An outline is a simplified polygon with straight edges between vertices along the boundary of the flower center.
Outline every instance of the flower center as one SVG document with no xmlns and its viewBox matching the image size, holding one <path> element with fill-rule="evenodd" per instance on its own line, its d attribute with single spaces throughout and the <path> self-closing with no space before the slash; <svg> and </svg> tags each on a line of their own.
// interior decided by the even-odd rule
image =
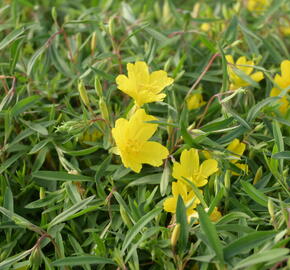
<svg viewBox="0 0 290 270">
<path fill-rule="evenodd" d="M 135 154 L 139 152 L 140 152 L 141 145 L 140 142 L 136 141 L 138 140 L 132 139 L 128 139 L 126 143 L 126 151 L 130 153 Z"/>
</svg>

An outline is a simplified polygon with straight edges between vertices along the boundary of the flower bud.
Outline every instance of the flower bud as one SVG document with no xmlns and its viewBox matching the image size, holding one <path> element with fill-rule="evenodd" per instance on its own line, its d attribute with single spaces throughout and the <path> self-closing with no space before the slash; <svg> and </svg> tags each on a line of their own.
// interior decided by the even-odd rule
<svg viewBox="0 0 290 270">
<path fill-rule="evenodd" d="M 99 100 L 99 107 L 101 112 L 102 118 L 106 120 L 107 121 L 109 121 L 109 115 L 107 105 L 102 96 Z"/>
<path fill-rule="evenodd" d="M 81 99 L 86 106 L 89 107 L 90 107 L 90 104 L 86 89 L 84 84 L 82 80 L 80 80 L 78 84 L 78 89 Z"/>
<path fill-rule="evenodd" d="M 114 17 L 110 17 L 108 24 L 108 28 L 110 36 L 113 36 L 114 34 L 115 27 L 114 26 Z"/>
<path fill-rule="evenodd" d="M 260 166 L 257 171 L 254 178 L 253 184 L 255 185 L 261 178 L 263 174 L 262 166 Z"/>
<path fill-rule="evenodd" d="M 271 198 L 269 198 L 268 201 L 268 211 L 270 215 L 271 219 L 271 221 L 274 221 L 275 217 L 275 213 L 274 206 L 273 202 Z"/>
<path fill-rule="evenodd" d="M 96 32 L 93 32 L 91 40 L 91 45 L 90 43 L 91 49 L 91 55 L 94 55 L 95 50 L 96 46 L 97 36 Z"/>
<path fill-rule="evenodd" d="M 97 94 L 99 97 L 100 99 L 103 95 L 103 92 L 101 83 L 98 77 L 96 75 L 94 83 L 95 90 Z"/>
<path fill-rule="evenodd" d="M 129 229 L 130 228 L 132 227 L 132 223 L 126 211 L 122 205 L 120 205 L 120 214 L 123 221 Z"/>
<path fill-rule="evenodd" d="M 45 197 L 45 189 L 42 187 L 40 187 L 39 194 L 40 199 L 44 199 Z"/>
<path fill-rule="evenodd" d="M 34 248 L 29 258 L 29 263 L 31 267 L 31 269 L 39 269 L 40 266 L 42 262 L 42 259 L 40 249 L 41 248 L 38 247 Z"/>
<path fill-rule="evenodd" d="M 173 248 L 175 247 L 180 235 L 180 224 L 176 224 L 176 225 L 173 230 L 171 238 L 171 244 Z"/>
</svg>

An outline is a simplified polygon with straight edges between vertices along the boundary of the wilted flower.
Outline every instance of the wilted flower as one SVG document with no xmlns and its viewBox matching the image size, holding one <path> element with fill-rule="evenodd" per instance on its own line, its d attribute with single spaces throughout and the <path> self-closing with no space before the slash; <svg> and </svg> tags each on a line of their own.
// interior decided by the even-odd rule
<svg viewBox="0 0 290 270">
<path fill-rule="evenodd" d="M 218 163 L 215 159 L 210 159 L 203 161 L 201 165 L 199 159 L 198 150 L 193 148 L 189 150 L 184 150 L 181 154 L 180 163 L 174 161 L 172 176 L 176 179 L 185 182 L 184 178 L 188 179 L 188 180 L 193 182 L 197 187 L 201 187 L 207 184 L 208 180 L 206 179 L 211 175 L 218 171 Z"/>
<path fill-rule="evenodd" d="M 289 88 L 287 91 L 288 92 L 290 91 L 290 61 L 288 60 L 284 60 L 281 64 L 281 75 L 277 74 L 276 75 L 274 79 L 275 83 L 282 89 L 284 89 Z M 281 113 L 284 114 L 286 113 L 289 107 L 289 102 L 287 99 L 286 95 L 279 100 L 280 104 L 280 108 L 279 108 Z M 271 89 L 270 96 L 278 96 L 281 94 L 281 90 L 279 88 L 275 87 Z"/>
<path fill-rule="evenodd" d="M 188 110 L 191 110 L 196 109 L 204 105 L 206 103 L 203 100 L 202 94 L 198 93 L 193 93 L 195 94 L 190 95 L 188 99 L 187 100 L 187 106 Z"/>
<path fill-rule="evenodd" d="M 193 190 L 188 191 L 187 185 L 181 182 L 182 181 L 172 182 L 172 193 L 174 195 L 170 197 L 165 200 L 163 204 L 164 210 L 168 212 L 175 213 L 176 213 L 176 208 L 177 204 L 178 196 L 181 196 L 185 205 L 187 209 L 186 214 L 187 212 L 187 216 L 193 216 L 197 214 L 198 213 L 194 210 L 196 207 L 200 202 L 196 196 Z"/>
<path fill-rule="evenodd" d="M 228 72 L 229 78 L 232 83 L 230 89 L 235 90 L 241 87 L 245 87 L 250 85 L 250 83 L 246 81 L 239 76 L 235 73 L 235 69 L 239 70 L 248 76 L 253 80 L 257 82 L 261 81 L 264 77 L 263 73 L 259 71 L 259 72 L 252 73 L 254 69 L 253 66 L 254 66 L 254 62 L 250 60 L 248 62 L 245 56 L 239 57 L 235 64 L 233 58 L 231 55 L 226 55 L 226 59 L 229 65 L 228 66 Z"/>
<path fill-rule="evenodd" d="M 150 73 L 149 72 L 147 64 L 144 62 L 139 61 L 134 64 L 130 63 L 127 64 L 128 76 L 122 75 L 117 76 L 116 81 L 118 89 L 119 89 L 130 96 L 134 99 L 137 106 L 141 107 L 143 104 L 152 102 L 161 101 L 165 98 L 166 94 L 160 92 L 167 86 L 171 85 L 174 80 L 167 76 L 167 72 L 161 70 Z"/>
<path fill-rule="evenodd" d="M 144 109 L 138 109 L 132 116 L 129 121 L 123 118 L 120 118 L 116 121 L 115 126 L 112 130 L 112 134 L 117 146 L 117 154 L 119 154 L 125 167 L 130 168 L 135 172 L 139 173 L 144 163 L 152 165 L 157 167 L 162 165 L 162 160 L 166 158 L 169 154 L 167 148 L 163 146 L 158 142 L 148 141 L 152 136 L 155 132 L 158 126 L 159 125 L 145 122 L 150 121 L 158 120 L 153 116 L 147 115 Z"/>
</svg>

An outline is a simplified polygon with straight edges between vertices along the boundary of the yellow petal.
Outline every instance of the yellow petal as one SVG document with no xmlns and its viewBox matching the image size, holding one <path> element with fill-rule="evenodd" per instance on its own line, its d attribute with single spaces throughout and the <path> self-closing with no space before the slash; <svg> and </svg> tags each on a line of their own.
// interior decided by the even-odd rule
<svg viewBox="0 0 290 270">
<path fill-rule="evenodd" d="M 225 57 L 228 63 L 233 64 L 234 64 L 234 61 L 232 55 L 226 55 Z"/>
<path fill-rule="evenodd" d="M 255 73 L 254 73 L 250 76 L 253 80 L 257 82 L 261 81 L 264 77 L 264 76 L 262 72 L 257 72 Z"/>
<path fill-rule="evenodd" d="M 207 178 L 211 175 L 218 171 L 218 162 L 216 160 L 212 159 L 208 159 L 203 162 L 200 167 L 200 173 L 203 177 Z"/>
<path fill-rule="evenodd" d="M 249 67 L 252 66 L 253 66 L 253 61 L 247 61 L 245 56 L 241 56 L 243 57 L 238 58 L 237 63 L 236 61 L 237 68 L 241 70 L 243 72 L 248 75 L 253 71 L 253 67 Z M 244 66 L 247 65 L 249 66 Z"/>
<path fill-rule="evenodd" d="M 136 95 L 135 91 L 136 87 L 136 83 L 133 83 L 136 81 L 130 80 L 124 75 L 118 75 L 116 79 L 117 87 L 120 90 L 132 97 L 134 96 L 132 95 Z"/>
<path fill-rule="evenodd" d="M 149 74 L 148 67 L 146 63 L 141 61 L 137 61 L 135 64 L 129 63 L 127 64 L 128 76 L 130 80 L 136 80 L 137 84 L 139 82 L 148 83 L 149 81 Z"/>
<path fill-rule="evenodd" d="M 172 185 L 172 193 L 174 197 L 178 198 L 178 194 L 179 195 L 183 198 L 184 201 L 186 199 L 187 195 L 187 189 L 186 185 L 181 182 L 182 181 L 176 181 L 178 182 L 173 182 Z"/>
<path fill-rule="evenodd" d="M 167 72 L 166 72 L 162 70 L 158 70 L 160 71 L 156 71 L 150 74 L 150 81 L 149 83 L 151 87 L 151 91 L 156 94 L 163 90 L 166 86 L 168 86 L 172 84 L 174 80 L 172 78 L 168 77 L 167 76 Z"/>
<path fill-rule="evenodd" d="M 290 74 L 290 61 L 288 60 L 284 60 L 283 62 L 282 60 L 281 67 L 281 73 L 282 77 L 288 78 L 289 80 Z"/>
<path fill-rule="evenodd" d="M 189 149 L 191 150 L 184 150 L 181 155 L 180 160 L 180 162 L 183 168 L 184 172 L 184 176 L 191 176 L 199 171 L 199 159 L 198 150 L 193 148 Z"/>
<path fill-rule="evenodd" d="M 136 140 L 145 142 L 147 140 L 154 134 L 158 126 L 159 125 L 151 123 L 147 123 L 145 122 L 151 121 L 155 121 L 158 119 L 153 116 L 146 114 L 145 110 L 143 109 L 138 109 L 129 120 L 128 131 L 128 136 L 133 137 L 135 141 Z M 125 135 L 124 133 L 123 136 Z"/>
<path fill-rule="evenodd" d="M 128 124 L 128 120 L 124 119 L 125 118 L 121 118 L 117 120 L 115 124 L 115 128 L 112 129 L 112 135 L 116 143 L 119 147 L 125 144 L 125 139 L 127 134 Z"/>
<path fill-rule="evenodd" d="M 167 212 L 175 213 L 176 211 L 177 197 L 170 197 L 168 198 L 164 201 L 163 206 L 164 210 Z"/>
<path fill-rule="evenodd" d="M 136 156 L 141 163 L 144 163 L 149 164 L 156 167 L 161 166 L 163 162 L 163 159 L 167 158 L 169 154 L 168 149 L 159 143 L 157 142 L 153 142 L 149 141 L 144 143 L 141 150 L 140 151 Z"/>
</svg>

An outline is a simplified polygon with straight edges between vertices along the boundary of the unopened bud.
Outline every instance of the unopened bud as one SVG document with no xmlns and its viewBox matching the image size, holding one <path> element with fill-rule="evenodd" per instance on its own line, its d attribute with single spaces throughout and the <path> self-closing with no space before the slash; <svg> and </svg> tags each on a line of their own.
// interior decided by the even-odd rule
<svg viewBox="0 0 290 270">
<path fill-rule="evenodd" d="M 101 83 L 98 77 L 96 75 L 94 83 L 95 90 L 97 94 L 100 98 L 103 96 L 103 92 Z"/>
<path fill-rule="evenodd" d="M 231 173 L 230 172 L 228 169 L 225 174 L 224 183 L 227 193 L 228 192 L 230 188 L 231 183 L 230 178 Z"/>
<path fill-rule="evenodd" d="M 109 33 L 112 37 L 114 34 L 114 17 L 112 17 L 109 19 L 108 26 Z"/>
<path fill-rule="evenodd" d="M 109 116 L 108 109 L 106 103 L 103 98 L 102 96 L 99 100 L 99 107 L 101 112 L 102 118 L 106 120 L 107 121 L 109 121 Z"/>
<path fill-rule="evenodd" d="M 257 171 L 254 178 L 253 184 L 255 185 L 261 178 L 263 174 L 262 166 L 260 166 Z"/>
<path fill-rule="evenodd" d="M 96 46 L 97 36 L 96 32 L 95 31 L 92 35 L 91 42 L 90 47 L 91 45 L 91 54 L 93 55 L 95 51 Z"/>
<path fill-rule="evenodd" d="M 52 18 L 55 23 L 57 23 L 57 12 L 55 7 L 56 6 L 52 7 L 51 14 Z"/>
<path fill-rule="evenodd" d="M 270 215 L 271 219 L 271 221 L 274 221 L 275 217 L 275 213 L 274 206 L 273 202 L 271 198 L 268 198 L 268 211 Z"/>
<path fill-rule="evenodd" d="M 129 229 L 130 228 L 132 227 L 132 223 L 126 211 L 122 205 L 120 207 L 120 211 L 121 217 L 123 221 Z"/>
<path fill-rule="evenodd" d="M 40 187 L 39 194 L 40 199 L 44 199 L 45 197 L 45 189 L 42 187 Z"/>
<path fill-rule="evenodd" d="M 178 240 L 179 240 L 180 232 L 180 225 L 179 223 L 177 224 L 176 225 L 173 230 L 171 238 L 171 244 L 173 248 L 175 247 Z"/>
<path fill-rule="evenodd" d="M 82 80 L 80 80 L 78 84 L 78 89 L 81 99 L 86 106 L 89 107 L 90 107 L 90 104 L 86 89 L 84 84 Z"/>
</svg>

